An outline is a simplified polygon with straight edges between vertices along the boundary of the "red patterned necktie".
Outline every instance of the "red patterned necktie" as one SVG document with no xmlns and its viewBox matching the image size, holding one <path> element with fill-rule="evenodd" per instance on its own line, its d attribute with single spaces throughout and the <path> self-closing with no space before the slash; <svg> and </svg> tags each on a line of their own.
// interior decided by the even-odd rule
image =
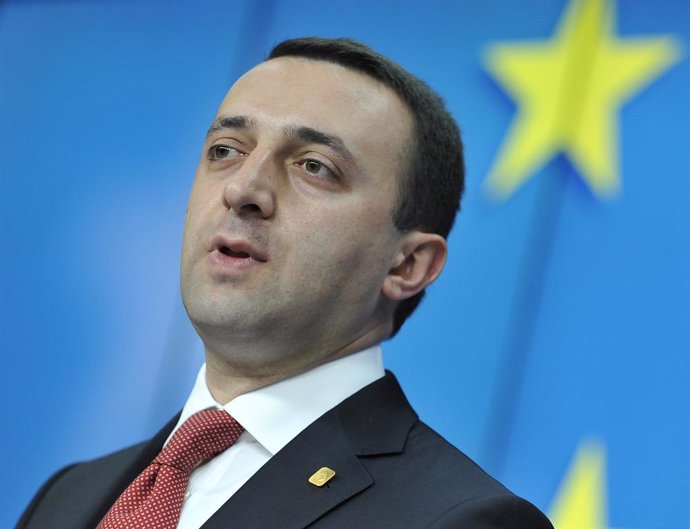
<svg viewBox="0 0 690 529">
<path fill-rule="evenodd" d="M 214 457 L 234 444 L 245 429 L 223 409 L 207 409 L 193 415 L 182 424 L 152 463 L 138 476 L 120 496 L 99 524 L 97 529 L 146 529 L 154 527 L 158 529 L 175 529 L 178 522 L 191 471 L 200 464 Z"/>
</svg>

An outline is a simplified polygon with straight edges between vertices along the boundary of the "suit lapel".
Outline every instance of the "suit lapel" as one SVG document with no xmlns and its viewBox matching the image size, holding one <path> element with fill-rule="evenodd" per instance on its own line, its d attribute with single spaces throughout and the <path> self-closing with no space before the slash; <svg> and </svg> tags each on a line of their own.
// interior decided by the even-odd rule
<svg viewBox="0 0 690 529">
<path fill-rule="evenodd" d="M 203 525 L 203 529 L 216 529 L 227 528 L 230 520 L 233 526 L 245 529 L 265 529 L 269 527 L 302 528 L 340 503 L 370 485 L 373 481 L 349 446 L 340 426 L 337 415 L 331 414 L 309 427 L 267 462 L 250 480 Z M 310 476 L 325 465 L 337 473 L 324 487 L 317 487 L 308 482 Z"/>
<path fill-rule="evenodd" d="M 122 455 L 126 458 L 125 464 L 118 463 L 113 466 L 113 472 L 109 472 L 108 468 L 103 469 L 102 473 L 93 476 L 93 483 L 83 488 L 87 491 L 82 501 L 84 505 L 93 506 L 89 511 L 83 511 L 83 520 L 72 519 L 64 525 L 57 524 L 56 527 L 75 527 L 87 529 L 94 529 L 121 494 L 138 475 L 149 465 L 160 451 L 165 441 L 176 424 L 179 418 L 179 413 L 152 438 L 146 442 L 126 450 Z"/>
<path fill-rule="evenodd" d="M 398 453 L 402 451 L 408 433 L 417 418 L 404 397 L 394 377 L 389 372 L 386 377 L 366 387 L 314 422 L 267 462 L 248 482 L 203 525 L 203 529 L 226 529 L 229 525 L 246 529 L 264 529 L 268 527 L 279 527 L 283 529 L 301 529 L 345 501 L 373 484 L 373 480 L 360 461 L 359 457 Z M 309 476 L 325 465 L 337 473 L 324 487 L 317 487 L 308 482 Z"/>
</svg>

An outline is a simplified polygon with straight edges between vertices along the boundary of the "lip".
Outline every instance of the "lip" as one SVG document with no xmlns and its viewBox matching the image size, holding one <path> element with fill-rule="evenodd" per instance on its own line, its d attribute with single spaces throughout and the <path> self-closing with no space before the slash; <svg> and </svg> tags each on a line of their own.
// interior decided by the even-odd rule
<svg viewBox="0 0 690 529">
<path fill-rule="evenodd" d="M 210 253 L 215 253 L 227 258 L 239 260 L 249 259 L 263 263 L 268 260 L 266 253 L 255 246 L 245 239 L 233 239 L 220 235 L 213 238 L 211 242 Z"/>
<path fill-rule="evenodd" d="M 207 258 L 207 264 L 212 274 L 220 279 L 223 278 L 240 277 L 252 270 L 264 264 L 267 260 L 266 253 L 260 250 L 246 240 L 242 239 L 233 239 L 222 236 L 218 236 L 213 238 Z"/>
</svg>

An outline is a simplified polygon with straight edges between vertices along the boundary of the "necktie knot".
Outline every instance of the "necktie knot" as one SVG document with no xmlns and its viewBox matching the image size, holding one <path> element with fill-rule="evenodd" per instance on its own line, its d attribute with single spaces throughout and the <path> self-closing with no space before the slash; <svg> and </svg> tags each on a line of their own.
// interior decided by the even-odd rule
<svg viewBox="0 0 690 529">
<path fill-rule="evenodd" d="M 175 529 L 180 515 L 184 494 L 187 487 L 190 473 L 195 467 L 224 451 L 234 444 L 245 429 L 223 409 L 209 409 L 194 414 L 181 425 L 154 461 L 131 483 L 114 504 L 100 523 L 97 529 L 146 529 L 152 527 L 159 529 Z"/>
<path fill-rule="evenodd" d="M 208 409 L 197 413 L 188 418 L 174 434 L 170 440 L 155 459 L 154 463 L 174 467 L 189 474 L 197 466 L 223 452 L 235 443 L 245 429 L 223 409 Z"/>
</svg>

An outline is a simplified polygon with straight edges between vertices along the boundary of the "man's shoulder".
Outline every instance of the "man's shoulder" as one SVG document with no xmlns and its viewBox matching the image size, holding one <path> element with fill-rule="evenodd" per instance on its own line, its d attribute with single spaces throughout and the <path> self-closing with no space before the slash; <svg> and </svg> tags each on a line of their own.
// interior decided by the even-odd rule
<svg viewBox="0 0 690 529">
<path fill-rule="evenodd" d="M 60 527 L 56 519 L 64 516 L 68 519 L 80 518 L 84 516 L 84 504 L 90 496 L 98 496 L 103 485 L 108 482 L 108 476 L 120 473 L 141 449 L 142 443 L 90 461 L 77 463 L 66 466 L 54 473 L 41 487 L 36 493 L 17 524 L 16 529 L 51 527 Z"/>
<path fill-rule="evenodd" d="M 397 455 L 395 462 L 396 468 L 381 474 L 383 479 L 404 471 L 410 474 L 409 483 L 437 483 L 447 489 L 450 484 L 457 484 L 468 496 L 509 493 L 506 488 L 490 476 L 469 457 L 420 419 L 413 409 L 394 375 L 388 371 L 385 377 L 368 386 L 342 403 L 337 410 L 354 451 L 358 456 Z M 375 464 L 376 457 L 365 457 L 366 464 Z M 390 457 L 383 457 L 380 464 L 385 465 L 393 461 Z"/>
<path fill-rule="evenodd" d="M 95 527 L 106 511 L 124 489 L 157 454 L 169 432 L 179 416 L 179 414 L 151 439 L 91 460 L 70 465 L 61 469 L 44 483 L 25 510 L 17 525 L 17 529 L 81 527 Z"/>
<path fill-rule="evenodd" d="M 437 476 L 439 480 L 449 484 L 456 481 L 468 495 L 501 494 L 510 493 L 508 489 L 490 475 L 470 457 L 421 420 L 418 420 L 411 430 L 405 448 L 404 455 L 412 461 L 417 472 Z"/>
<path fill-rule="evenodd" d="M 349 507 L 354 521 L 361 513 L 376 512 L 382 527 L 394 526 L 401 520 L 406 520 L 407 527 L 432 527 L 513 528 L 548 529 L 552 527 L 546 517 L 530 503 L 514 494 L 485 471 L 471 458 L 418 418 L 392 374 L 388 373 L 386 377 L 373 384 L 344 404 L 344 424 L 362 464 L 371 476 L 373 483 L 366 493 L 353 498 Z M 388 526 L 384 519 L 391 522 Z"/>
<path fill-rule="evenodd" d="M 395 505 L 399 515 L 405 513 L 403 518 L 410 522 L 410 527 L 462 527 L 473 528 L 492 527 L 546 529 L 552 528 L 547 518 L 531 503 L 516 495 L 491 476 L 472 459 L 419 419 L 410 431 L 403 451 L 396 457 L 363 458 L 362 462 L 375 479 L 375 485 L 371 492 L 376 502 L 385 505 Z"/>
</svg>

